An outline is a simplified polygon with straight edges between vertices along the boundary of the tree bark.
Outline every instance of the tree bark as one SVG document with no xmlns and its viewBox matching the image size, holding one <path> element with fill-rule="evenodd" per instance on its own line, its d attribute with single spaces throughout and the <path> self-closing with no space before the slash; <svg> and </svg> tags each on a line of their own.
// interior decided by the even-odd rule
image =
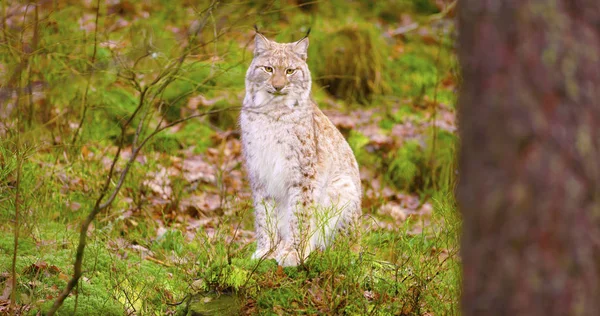
<svg viewBox="0 0 600 316">
<path fill-rule="evenodd" d="M 600 0 L 461 0 L 458 5 L 459 27 L 459 57 L 462 69 L 463 82 L 459 99 L 459 129 L 462 145 L 459 159 L 460 177 L 457 194 L 464 221 L 461 251 L 463 263 L 463 289 L 462 308 L 465 315 L 600 315 Z"/>
</svg>

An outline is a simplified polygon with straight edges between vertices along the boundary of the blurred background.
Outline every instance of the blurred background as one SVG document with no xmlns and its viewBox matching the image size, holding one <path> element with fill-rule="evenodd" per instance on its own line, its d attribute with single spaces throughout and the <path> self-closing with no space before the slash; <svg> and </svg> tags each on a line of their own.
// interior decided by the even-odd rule
<svg viewBox="0 0 600 316">
<path fill-rule="evenodd" d="M 187 314 L 188 304 L 168 305 L 186 298 L 193 283 L 204 293 L 232 293 L 239 313 L 346 313 L 457 314 L 460 276 L 457 257 L 459 220 L 453 195 L 456 178 L 456 93 L 460 80 L 455 53 L 454 1 L 436 0 L 359 1 L 118 1 L 5 1 L 1 2 L 2 28 L 0 35 L 0 282 L 0 312 L 14 307 L 24 314 L 47 310 L 71 276 L 80 223 L 99 203 L 103 205 L 89 229 L 83 277 L 60 311 L 66 314 L 103 310 L 107 314 Z M 318 104 L 348 140 L 359 162 L 363 187 L 364 236 L 359 258 L 340 250 L 318 254 L 302 271 L 283 270 L 270 261 L 257 266 L 248 259 L 254 247 L 250 193 L 241 161 L 237 119 L 244 93 L 244 76 L 252 57 L 254 26 L 269 38 L 283 43 L 299 40 L 311 29 L 308 62 L 313 78 L 313 95 Z"/>
</svg>

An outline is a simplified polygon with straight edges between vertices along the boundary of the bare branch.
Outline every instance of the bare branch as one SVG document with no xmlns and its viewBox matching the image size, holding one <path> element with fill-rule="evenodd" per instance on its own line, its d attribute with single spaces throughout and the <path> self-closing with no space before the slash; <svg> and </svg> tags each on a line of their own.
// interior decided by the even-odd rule
<svg viewBox="0 0 600 316">
<path fill-rule="evenodd" d="M 89 107 L 87 103 L 87 100 L 91 83 L 92 76 L 94 72 L 92 68 L 88 75 L 87 82 L 84 94 L 82 98 L 81 104 L 83 109 L 81 117 L 78 125 L 72 140 L 71 145 L 75 144 L 81 128 L 83 124 Z M 97 51 L 97 41 L 98 25 L 100 10 L 100 0 L 97 0 L 96 13 L 95 25 L 94 32 L 94 41 L 93 52 L 91 60 L 91 64 L 94 65 L 96 59 Z"/>
</svg>

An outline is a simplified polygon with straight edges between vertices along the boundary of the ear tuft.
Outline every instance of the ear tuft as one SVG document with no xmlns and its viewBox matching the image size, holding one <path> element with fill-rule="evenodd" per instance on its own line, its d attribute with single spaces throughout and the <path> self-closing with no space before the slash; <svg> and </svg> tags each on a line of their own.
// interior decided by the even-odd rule
<svg viewBox="0 0 600 316">
<path fill-rule="evenodd" d="M 293 44 L 293 51 L 304 60 L 308 59 L 307 58 L 307 53 L 309 42 L 309 41 L 308 37 L 306 37 Z"/>
<path fill-rule="evenodd" d="M 257 32 L 255 36 L 255 46 L 254 53 L 255 55 L 259 55 L 270 48 L 271 47 L 270 40 L 269 40 L 264 36 L 260 33 Z"/>
</svg>

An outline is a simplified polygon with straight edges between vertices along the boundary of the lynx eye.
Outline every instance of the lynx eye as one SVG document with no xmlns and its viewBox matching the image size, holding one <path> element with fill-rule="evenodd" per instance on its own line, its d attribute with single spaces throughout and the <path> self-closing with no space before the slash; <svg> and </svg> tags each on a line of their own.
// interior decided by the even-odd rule
<svg viewBox="0 0 600 316">
<path fill-rule="evenodd" d="M 289 75 L 293 74 L 296 70 L 297 69 L 286 69 L 286 74 Z"/>
<path fill-rule="evenodd" d="M 264 69 L 266 72 L 271 73 L 273 72 L 273 68 L 268 66 L 265 66 Z"/>
</svg>

